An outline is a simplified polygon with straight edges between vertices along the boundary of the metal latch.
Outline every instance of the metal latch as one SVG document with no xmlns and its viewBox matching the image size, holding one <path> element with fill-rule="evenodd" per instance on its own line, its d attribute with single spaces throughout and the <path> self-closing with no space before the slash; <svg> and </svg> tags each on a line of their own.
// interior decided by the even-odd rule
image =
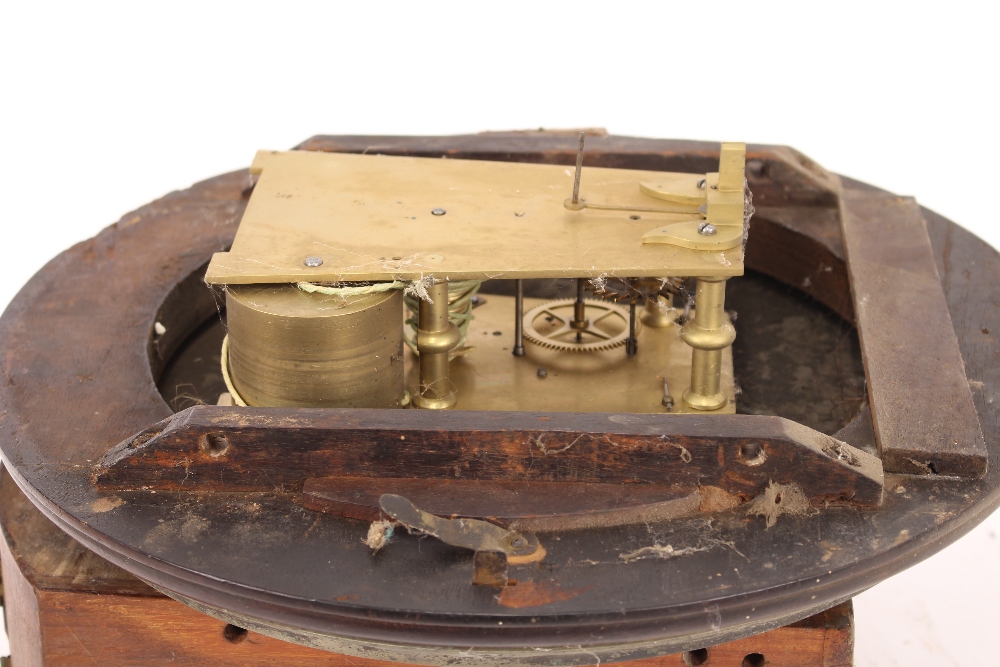
<svg viewBox="0 0 1000 667">
<path fill-rule="evenodd" d="M 506 586 L 508 579 L 507 568 L 510 563 L 517 564 L 537 561 L 544 557 L 545 551 L 533 534 L 510 530 L 481 520 L 471 519 L 446 519 L 421 510 L 405 497 L 393 494 L 383 494 L 380 498 L 380 508 L 394 520 L 411 529 L 437 538 L 446 544 L 475 551 L 473 584 L 489 586 Z"/>
</svg>

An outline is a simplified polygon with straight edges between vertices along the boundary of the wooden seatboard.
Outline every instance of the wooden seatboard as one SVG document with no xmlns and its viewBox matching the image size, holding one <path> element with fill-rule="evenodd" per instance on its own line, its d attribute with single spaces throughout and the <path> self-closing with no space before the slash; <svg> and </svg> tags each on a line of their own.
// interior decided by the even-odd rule
<svg viewBox="0 0 1000 667">
<path fill-rule="evenodd" d="M 886 471 L 979 478 L 986 474 L 987 454 L 985 442 L 922 213 L 914 199 L 847 185 L 841 197 L 841 224 L 876 436 Z"/>
<path fill-rule="evenodd" d="M 278 489 L 298 493 L 307 479 L 325 475 L 486 480 L 678 485 L 693 490 L 710 485 L 747 498 L 757 497 L 770 483 L 795 484 L 816 504 L 839 503 L 876 506 L 882 501 L 883 476 L 881 462 L 874 456 L 800 424 L 771 415 L 561 413 L 345 409 L 239 408 L 201 405 L 190 408 L 116 445 L 94 469 L 95 481 L 100 490 L 267 491 Z"/>
</svg>

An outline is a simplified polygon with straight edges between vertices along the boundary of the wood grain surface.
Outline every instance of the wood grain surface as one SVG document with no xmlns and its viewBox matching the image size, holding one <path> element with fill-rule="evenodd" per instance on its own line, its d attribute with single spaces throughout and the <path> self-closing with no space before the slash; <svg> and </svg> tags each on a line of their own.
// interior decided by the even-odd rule
<svg viewBox="0 0 1000 667">
<path fill-rule="evenodd" d="M 873 506 L 881 502 L 883 478 L 880 461 L 872 455 L 809 428 L 778 417 L 747 415 L 617 414 L 353 409 L 349 410 L 194 406 L 124 441 L 105 456 L 95 473 L 98 487 L 105 490 L 267 491 L 277 488 L 299 494 L 306 479 L 327 475 L 438 479 L 570 482 L 675 486 L 692 492 L 703 486 L 714 486 L 747 499 L 760 495 L 770 483 L 795 484 L 816 504 L 845 503 Z"/>
<path fill-rule="evenodd" d="M 966 372 L 921 211 L 914 200 L 846 186 L 841 197 L 841 223 L 877 441 L 887 471 L 980 478 L 987 472 L 987 450 Z"/>
</svg>

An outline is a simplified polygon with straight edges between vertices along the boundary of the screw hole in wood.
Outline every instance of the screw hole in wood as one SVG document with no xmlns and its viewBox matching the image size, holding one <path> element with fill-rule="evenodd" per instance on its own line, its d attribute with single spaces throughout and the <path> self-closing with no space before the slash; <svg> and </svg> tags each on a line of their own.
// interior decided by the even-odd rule
<svg viewBox="0 0 1000 667">
<path fill-rule="evenodd" d="M 214 458 L 222 456 L 228 451 L 229 443 L 225 435 L 220 433 L 209 433 L 204 435 L 200 438 L 199 445 L 202 452 Z"/>
<path fill-rule="evenodd" d="M 739 458 L 744 465 L 755 466 L 762 464 L 766 459 L 766 453 L 762 444 L 755 442 L 749 442 L 741 445 L 739 452 Z"/>
<path fill-rule="evenodd" d="M 707 664 L 709 657 L 708 649 L 704 648 L 686 651 L 682 654 L 683 663 L 689 667 L 696 667 Z"/>
<path fill-rule="evenodd" d="M 247 639 L 248 631 L 245 629 L 232 624 L 227 624 L 223 629 L 223 636 L 226 641 L 230 643 L 237 644 L 241 643 Z"/>
</svg>

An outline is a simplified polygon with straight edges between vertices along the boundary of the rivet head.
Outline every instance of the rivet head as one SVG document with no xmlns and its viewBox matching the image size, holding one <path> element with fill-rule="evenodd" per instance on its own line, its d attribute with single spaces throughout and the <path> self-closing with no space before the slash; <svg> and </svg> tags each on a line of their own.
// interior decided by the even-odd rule
<svg viewBox="0 0 1000 667">
<path fill-rule="evenodd" d="M 438 216 L 442 216 L 446 214 L 446 210 L 442 208 L 435 208 L 431 210 L 432 215 Z"/>
<path fill-rule="evenodd" d="M 702 235 L 715 235 L 717 231 L 716 227 L 712 224 L 708 222 L 702 222 L 698 227 L 698 233 Z"/>
<path fill-rule="evenodd" d="M 312 267 L 319 267 L 324 263 L 322 258 L 317 256 L 308 256 L 304 261 L 305 266 Z"/>
</svg>

